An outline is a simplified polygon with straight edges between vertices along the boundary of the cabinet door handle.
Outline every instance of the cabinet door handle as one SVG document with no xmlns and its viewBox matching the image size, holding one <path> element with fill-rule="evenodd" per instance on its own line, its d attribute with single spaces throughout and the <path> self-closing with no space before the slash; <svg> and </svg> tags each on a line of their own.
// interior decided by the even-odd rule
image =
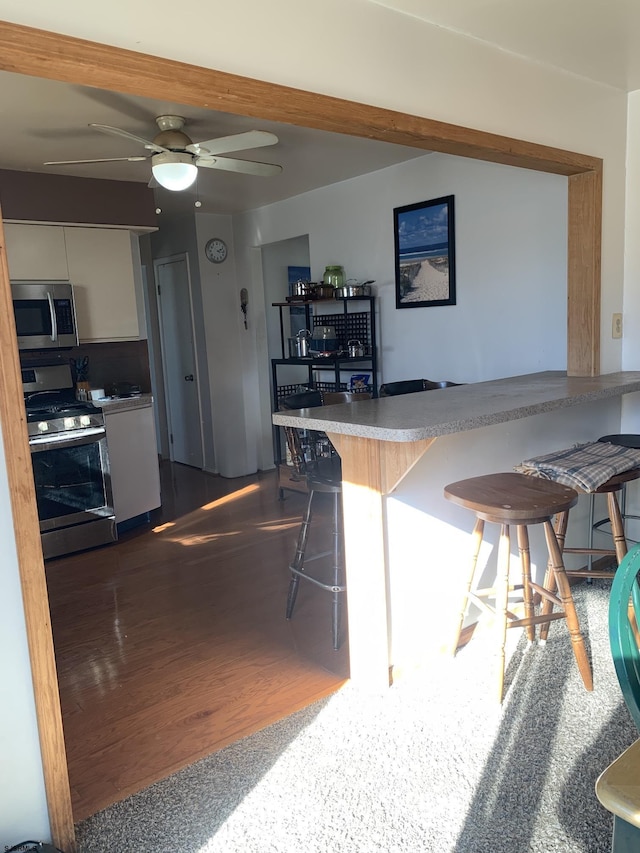
<svg viewBox="0 0 640 853">
<path fill-rule="evenodd" d="M 189 374 L 184 377 L 185 381 L 194 381 L 194 377 L 193 374 Z"/>
</svg>

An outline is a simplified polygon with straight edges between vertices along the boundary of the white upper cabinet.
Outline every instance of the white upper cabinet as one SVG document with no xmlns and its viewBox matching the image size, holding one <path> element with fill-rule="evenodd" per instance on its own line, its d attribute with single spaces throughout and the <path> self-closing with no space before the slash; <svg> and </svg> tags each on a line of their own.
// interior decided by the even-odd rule
<svg viewBox="0 0 640 853">
<path fill-rule="evenodd" d="M 21 224 L 6 223 L 4 227 L 9 271 L 11 280 L 69 280 L 64 230 L 61 226 Z"/>
<path fill-rule="evenodd" d="M 92 342 L 139 339 L 139 331 L 134 272 L 130 233 L 126 230 L 76 227 L 64 227 L 69 278 L 74 287 L 78 331 L 81 342 Z"/>
</svg>

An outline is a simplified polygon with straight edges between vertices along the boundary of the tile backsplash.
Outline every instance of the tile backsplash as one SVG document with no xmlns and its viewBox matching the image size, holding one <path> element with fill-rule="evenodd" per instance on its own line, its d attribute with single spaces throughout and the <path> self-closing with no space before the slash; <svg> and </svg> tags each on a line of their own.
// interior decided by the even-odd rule
<svg viewBox="0 0 640 853">
<path fill-rule="evenodd" d="M 20 353 L 21 366 L 26 367 L 65 363 L 70 363 L 75 382 L 76 377 L 76 365 L 84 365 L 86 369 L 86 379 L 92 388 L 104 388 L 107 394 L 111 393 L 114 385 L 129 383 L 139 386 L 143 393 L 151 393 L 151 386 L 147 340 L 86 344 L 65 350 L 25 351 Z"/>
</svg>

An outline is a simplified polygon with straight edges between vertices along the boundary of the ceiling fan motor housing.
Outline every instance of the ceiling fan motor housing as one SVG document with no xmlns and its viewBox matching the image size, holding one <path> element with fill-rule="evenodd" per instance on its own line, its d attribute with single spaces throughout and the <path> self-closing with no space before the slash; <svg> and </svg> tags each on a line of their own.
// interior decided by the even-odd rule
<svg viewBox="0 0 640 853">
<path fill-rule="evenodd" d="M 156 122 L 160 130 L 153 140 L 155 144 L 173 151 L 184 151 L 188 145 L 192 145 L 192 140 L 182 130 L 184 123 L 184 118 L 178 116 L 168 115 L 164 115 L 156 118 Z"/>
</svg>

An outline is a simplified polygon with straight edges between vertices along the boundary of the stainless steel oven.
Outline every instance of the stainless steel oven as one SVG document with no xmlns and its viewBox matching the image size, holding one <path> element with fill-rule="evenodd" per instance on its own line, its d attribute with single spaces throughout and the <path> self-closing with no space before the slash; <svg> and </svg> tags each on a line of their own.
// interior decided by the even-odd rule
<svg viewBox="0 0 640 853">
<path fill-rule="evenodd" d="M 67 387 L 49 390 L 25 391 L 28 431 L 43 552 L 45 559 L 63 555 L 117 540 L 106 435 L 102 411 L 88 402 L 78 402 L 70 395 L 74 389 Z M 66 375 L 66 366 L 23 369 L 23 389 L 47 385 L 47 370 L 59 383 L 61 368 Z"/>
</svg>

